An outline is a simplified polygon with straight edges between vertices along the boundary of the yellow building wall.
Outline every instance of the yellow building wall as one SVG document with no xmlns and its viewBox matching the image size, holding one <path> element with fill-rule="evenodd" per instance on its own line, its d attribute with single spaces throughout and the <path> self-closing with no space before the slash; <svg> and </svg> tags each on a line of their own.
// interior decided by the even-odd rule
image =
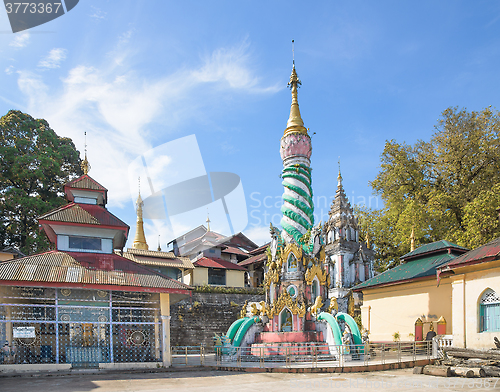
<svg viewBox="0 0 500 392">
<path fill-rule="evenodd" d="M 208 283 L 208 270 L 209 269 L 205 268 L 196 267 L 193 271 L 193 285 L 197 286 L 198 285 L 207 285 Z"/>
<path fill-rule="evenodd" d="M 417 318 L 421 318 L 424 323 L 424 338 L 429 329 L 430 321 L 434 322 L 435 331 L 438 319 L 443 316 L 447 322 L 446 334 L 452 334 L 452 289 L 450 280 L 442 279 L 438 288 L 436 278 L 418 282 L 407 283 L 379 288 L 367 289 L 363 290 L 363 305 L 361 309 L 363 327 L 370 331 L 370 341 L 393 341 L 393 334 L 398 331 L 401 341 L 415 340 L 410 334 L 416 333 L 414 325 Z"/>
<path fill-rule="evenodd" d="M 244 287 L 244 275 L 245 271 L 233 270 L 226 270 L 226 286 L 231 287 Z"/>
<path fill-rule="evenodd" d="M 0 262 L 1 262 L 13 259 L 14 257 L 14 255 L 10 253 L 8 253 L 0 252 Z"/>
<path fill-rule="evenodd" d="M 469 267 L 460 274 L 458 274 L 459 270 L 456 270 L 456 275 L 449 279 L 453 281 L 453 310 L 454 314 L 453 327 L 453 336 L 454 346 L 459 347 L 464 347 L 481 349 L 494 347 L 493 338 L 496 336 L 500 336 L 500 332 L 480 332 L 480 300 L 485 290 L 489 288 L 500 294 L 500 261 L 495 261 Z"/>
<path fill-rule="evenodd" d="M 233 270 L 226 270 L 226 287 L 244 287 L 244 275 L 245 271 Z M 196 267 L 193 271 L 193 285 L 208 285 L 208 268 Z"/>
</svg>

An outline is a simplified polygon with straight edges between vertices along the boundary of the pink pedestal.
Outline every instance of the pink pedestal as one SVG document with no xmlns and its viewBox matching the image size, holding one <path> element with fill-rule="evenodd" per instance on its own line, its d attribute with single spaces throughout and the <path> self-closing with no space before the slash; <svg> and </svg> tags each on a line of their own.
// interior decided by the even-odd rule
<svg viewBox="0 0 500 392">
<path fill-rule="evenodd" d="M 324 341 L 322 332 L 314 331 L 306 331 L 302 332 L 263 332 L 256 335 L 255 343 L 266 343 L 270 344 L 275 343 L 289 343 L 312 342 L 322 342 Z"/>
</svg>

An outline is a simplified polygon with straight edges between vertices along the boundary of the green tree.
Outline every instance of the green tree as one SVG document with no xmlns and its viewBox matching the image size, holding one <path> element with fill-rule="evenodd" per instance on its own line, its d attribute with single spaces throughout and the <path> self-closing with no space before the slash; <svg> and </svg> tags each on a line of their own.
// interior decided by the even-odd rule
<svg viewBox="0 0 500 392">
<path fill-rule="evenodd" d="M 464 109 L 450 108 L 444 111 L 429 142 L 419 141 L 412 146 L 392 140 L 387 142 L 381 157 L 381 169 L 375 180 L 371 184 L 375 192 L 381 196 L 384 202 L 384 209 L 377 211 L 366 209 L 357 210 L 362 230 L 370 236 L 382 270 L 399 262 L 399 257 L 410 250 L 410 233 L 414 227 L 417 245 L 444 239 L 469 247 L 476 247 L 500 235 L 496 210 L 499 206 L 498 194 L 493 191 L 500 183 L 500 114 L 489 107 L 479 112 L 468 112 Z"/>
<path fill-rule="evenodd" d="M 26 254 L 42 251 L 49 248 L 49 244 L 45 236 L 38 229 L 37 217 L 50 210 L 64 204 L 63 191 L 63 185 L 77 175 L 81 174 L 79 154 L 71 139 L 58 136 L 44 119 L 35 119 L 29 115 L 18 111 L 11 110 L 0 119 L 0 246 L 7 246 L 11 245 L 17 247 Z"/>
</svg>

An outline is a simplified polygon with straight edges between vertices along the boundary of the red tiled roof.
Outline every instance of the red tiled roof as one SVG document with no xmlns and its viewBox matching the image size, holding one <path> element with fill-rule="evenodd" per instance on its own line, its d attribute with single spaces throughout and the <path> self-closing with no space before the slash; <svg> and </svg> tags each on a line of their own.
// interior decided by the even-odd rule
<svg viewBox="0 0 500 392">
<path fill-rule="evenodd" d="M 267 260 L 267 255 L 264 251 L 264 253 L 259 254 L 251 257 L 239 263 L 238 265 L 243 266 L 251 265 L 252 264 L 262 262 Z"/>
<path fill-rule="evenodd" d="M 439 269 L 443 271 L 448 270 L 455 268 L 466 266 L 494 260 L 500 258 L 500 237 L 482 246 L 468 252 L 456 258 Z"/>
<path fill-rule="evenodd" d="M 84 224 L 97 225 L 112 226 L 124 228 L 128 229 L 130 227 L 103 207 L 98 205 L 69 203 L 69 204 L 58 208 L 43 215 L 38 218 L 40 222 L 44 220 L 49 221 Z"/>
<path fill-rule="evenodd" d="M 50 251 L 45 253 L 29 256 L 11 261 L 0 263 L 0 281 L 35 282 L 58 284 L 65 283 L 84 285 L 126 286 L 131 287 L 157 289 L 190 290 L 189 286 L 142 266 L 128 259 L 115 254 L 108 254 Z"/>
<path fill-rule="evenodd" d="M 202 257 L 192 264 L 196 267 L 219 268 L 226 269 L 239 270 L 246 271 L 246 268 L 228 261 L 217 258 Z"/>
</svg>

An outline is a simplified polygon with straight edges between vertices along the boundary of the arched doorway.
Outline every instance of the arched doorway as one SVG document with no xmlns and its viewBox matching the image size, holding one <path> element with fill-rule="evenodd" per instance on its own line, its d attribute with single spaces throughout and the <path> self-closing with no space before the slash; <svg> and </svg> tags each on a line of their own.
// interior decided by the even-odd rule
<svg viewBox="0 0 500 392">
<path fill-rule="evenodd" d="M 280 316 L 280 331 L 283 332 L 291 332 L 293 329 L 293 319 L 292 314 L 288 308 L 284 308 L 281 313 Z"/>
</svg>

